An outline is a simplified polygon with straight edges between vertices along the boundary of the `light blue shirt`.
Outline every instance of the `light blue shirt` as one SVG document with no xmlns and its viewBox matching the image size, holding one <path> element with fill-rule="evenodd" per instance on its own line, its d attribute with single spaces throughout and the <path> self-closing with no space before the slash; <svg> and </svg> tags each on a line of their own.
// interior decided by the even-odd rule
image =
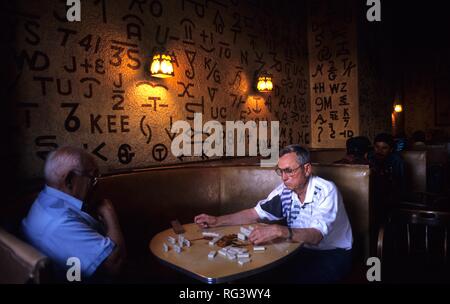
<svg viewBox="0 0 450 304">
<path fill-rule="evenodd" d="M 114 242 L 108 237 L 103 236 L 100 223 L 88 214 L 81 210 L 83 202 L 72 196 L 49 186 L 45 186 L 33 204 L 27 216 L 22 222 L 22 230 L 26 239 L 35 247 L 50 258 L 55 265 L 59 276 L 66 277 L 66 273 L 74 264 L 67 265 L 67 260 L 71 257 L 75 257 L 80 260 L 81 272 L 81 280 L 88 278 L 95 272 L 98 267 L 111 253 L 115 246 Z"/>
</svg>

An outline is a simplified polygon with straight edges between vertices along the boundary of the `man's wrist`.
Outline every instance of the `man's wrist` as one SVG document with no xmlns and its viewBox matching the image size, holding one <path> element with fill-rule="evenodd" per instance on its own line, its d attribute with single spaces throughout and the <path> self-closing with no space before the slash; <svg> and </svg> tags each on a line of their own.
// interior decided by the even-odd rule
<svg viewBox="0 0 450 304">
<path fill-rule="evenodd" d="M 292 240 L 293 236 L 293 232 L 291 227 L 287 227 L 288 234 L 286 239 L 290 241 Z"/>
</svg>

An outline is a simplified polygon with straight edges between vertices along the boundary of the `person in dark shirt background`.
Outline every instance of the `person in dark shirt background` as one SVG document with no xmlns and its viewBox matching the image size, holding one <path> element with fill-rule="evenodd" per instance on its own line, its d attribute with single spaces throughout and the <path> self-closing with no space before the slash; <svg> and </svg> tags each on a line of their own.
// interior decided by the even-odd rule
<svg viewBox="0 0 450 304">
<path fill-rule="evenodd" d="M 374 151 L 369 154 L 369 159 L 370 165 L 373 171 L 374 179 L 374 187 L 375 203 L 381 208 L 381 217 L 386 212 L 396 203 L 399 202 L 405 193 L 405 175 L 404 162 L 400 154 L 395 151 L 395 143 L 392 135 L 385 133 L 380 133 L 375 137 L 374 144 Z"/>
<path fill-rule="evenodd" d="M 369 149 L 371 145 L 370 141 L 367 137 L 363 136 L 359 136 L 350 138 L 346 142 L 346 146 L 347 152 L 346 156 L 342 159 L 335 162 L 337 164 L 349 164 L 368 165 L 369 163 L 367 156 L 368 156 Z"/>
</svg>

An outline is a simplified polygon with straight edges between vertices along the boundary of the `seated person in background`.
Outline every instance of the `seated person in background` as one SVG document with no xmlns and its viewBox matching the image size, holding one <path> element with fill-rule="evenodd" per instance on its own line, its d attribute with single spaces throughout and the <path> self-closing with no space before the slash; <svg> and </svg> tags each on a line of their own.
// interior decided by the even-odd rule
<svg viewBox="0 0 450 304">
<path fill-rule="evenodd" d="M 394 152 L 400 153 L 401 152 L 405 150 L 407 145 L 407 141 L 406 136 L 402 135 L 401 135 L 394 138 Z"/>
<path fill-rule="evenodd" d="M 349 271 L 351 267 L 352 231 L 343 203 L 342 197 L 334 183 L 312 175 L 309 151 L 299 145 L 290 145 L 281 150 L 276 173 L 281 176 L 283 183 L 271 192 L 267 198 L 259 202 L 255 207 L 232 214 L 220 216 L 213 216 L 205 214 L 197 215 L 193 221 L 203 228 L 231 225 L 238 225 L 255 223 L 262 218 L 271 221 L 286 220 L 287 226 L 275 224 L 257 226 L 249 236 L 249 241 L 255 244 L 262 244 L 279 238 L 301 243 L 302 247 L 288 266 L 284 277 L 277 278 L 269 277 L 276 282 L 281 282 L 286 278 L 289 282 L 300 283 L 316 283 L 335 282 L 343 278 Z"/>
<path fill-rule="evenodd" d="M 404 192 L 405 188 L 404 183 L 405 179 L 404 172 L 404 162 L 401 156 L 394 151 L 395 145 L 393 137 L 389 134 L 385 133 L 380 133 L 375 137 L 374 144 L 374 153 L 369 155 L 369 160 L 377 176 L 382 177 L 389 183 L 396 192 Z"/>
<path fill-rule="evenodd" d="M 335 162 L 337 164 L 351 164 L 368 165 L 369 163 L 367 157 L 369 150 L 370 145 L 371 145 L 370 141 L 367 137 L 363 136 L 354 137 L 350 138 L 346 141 L 346 147 L 347 151 L 346 156 L 342 159 Z"/>
<path fill-rule="evenodd" d="M 399 202 L 404 195 L 406 190 L 405 181 L 404 161 L 400 155 L 394 151 L 395 144 L 392 135 L 385 133 L 380 133 L 375 137 L 374 144 L 374 153 L 369 154 L 370 165 L 374 173 L 374 189 L 375 201 L 379 209 L 380 220 L 383 220 L 384 216 L 393 203 Z"/>
<path fill-rule="evenodd" d="M 82 149 L 71 147 L 61 147 L 49 154 L 46 160 L 44 171 L 46 185 L 34 202 L 27 216 L 22 222 L 22 230 L 25 237 L 31 244 L 51 259 L 55 267 L 56 277 L 61 280 L 66 280 L 66 272 L 74 265 L 66 266 L 67 261 L 71 256 L 80 260 L 81 282 L 89 281 L 96 274 L 95 278 L 99 278 L 104 275 L 117 275 L 126 256 L 124 240 L 113 205 L 109 200 L 104 200 L 97 204 L 88 207 L 95 209 L 98 220 L 83 210 L 90 204 L 89 199 L 97 182 L 98 168 L 93 157 Z"/>
</svg>

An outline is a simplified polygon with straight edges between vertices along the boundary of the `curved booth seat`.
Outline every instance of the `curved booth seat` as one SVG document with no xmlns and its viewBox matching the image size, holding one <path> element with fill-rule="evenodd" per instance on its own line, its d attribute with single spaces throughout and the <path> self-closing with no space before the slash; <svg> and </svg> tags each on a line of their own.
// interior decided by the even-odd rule
<svg viewBox="0 0 450 304">
<path fill-rule="evenodd" d="M 100 178 L 95 193 L 97 198 L 109 198 L 116 208 L 127 246 L 129 259 L 129 282 L 184 282 L 184 278 L 179 277 L 157 261 L 149 252 L 148 245 L 153 236 L 169 227 L 172 220 L 177 219 L 183 224 L 193 222 L 194 216 L 200 213 L 207 213 L 217 215 L 229 213 L 255 206 L 259 200 L 264 199 L 282 180 L 272 169 L 260 167 L 258 159 L 248 158 L 246 159 L 219 160 L 136 170 L 129 172 L 110 174 Z M 371 255 L 371 208 L 372 200 L 370 170 L 368 166 L 358 165 L 313 164 L 313 170 L 315 174 L 332 181 L 337 185 L 343 197 L 345 206 L 351 222 L 354 239 L 354 248 L 358 253 L 357 268 L 365 269 L 365 258 Z M 27 206 L 31 205 L 32 199 L 27 199 Z"/>
<path fill-rule="evenodd" d="M 193 222 L 194 216 L 200 213 L 207 213 L 217 215 L 230 213 L 255 206 L 259 200 L 264 199 L 281 181 L 272 168 L 261 168 L 257 159 L 235 162 L 219 161 L 185 165 L 176 165 L 105 176 L 98 183 L 97 196 L 110 198 L 116 207 L 129 251 L 129 255 L 141 264 L 153 259 L 148 250 L 148 243 L 154 235 L 169 228 L 172 220 L 177 219 L 183 224 Z M 361 268 L 365 267 L 365 257 L 370 256 L 371 214 L 370 210 L 372 201 L 370 171 L 369 166 L 357 165 L 314 164 L 313 169 L 314 173 L 335 183 L 343 195 L 345 207 L 351 222 L 354 238 L 354 246 L 360 258 L 358 264 Z M 152 267 L 161 268 L 152 263 Z"/>
<path fill-rule="evenodd" d="M 48 258 L 31 246 L 8 232 L 0 228 L 0 284 L 22 284 L 26 283 L 31 284 L 37 284 L 45 282 L 50 278 L 50 272 L 49 268 L 50 262 Z"/>
</svg>

